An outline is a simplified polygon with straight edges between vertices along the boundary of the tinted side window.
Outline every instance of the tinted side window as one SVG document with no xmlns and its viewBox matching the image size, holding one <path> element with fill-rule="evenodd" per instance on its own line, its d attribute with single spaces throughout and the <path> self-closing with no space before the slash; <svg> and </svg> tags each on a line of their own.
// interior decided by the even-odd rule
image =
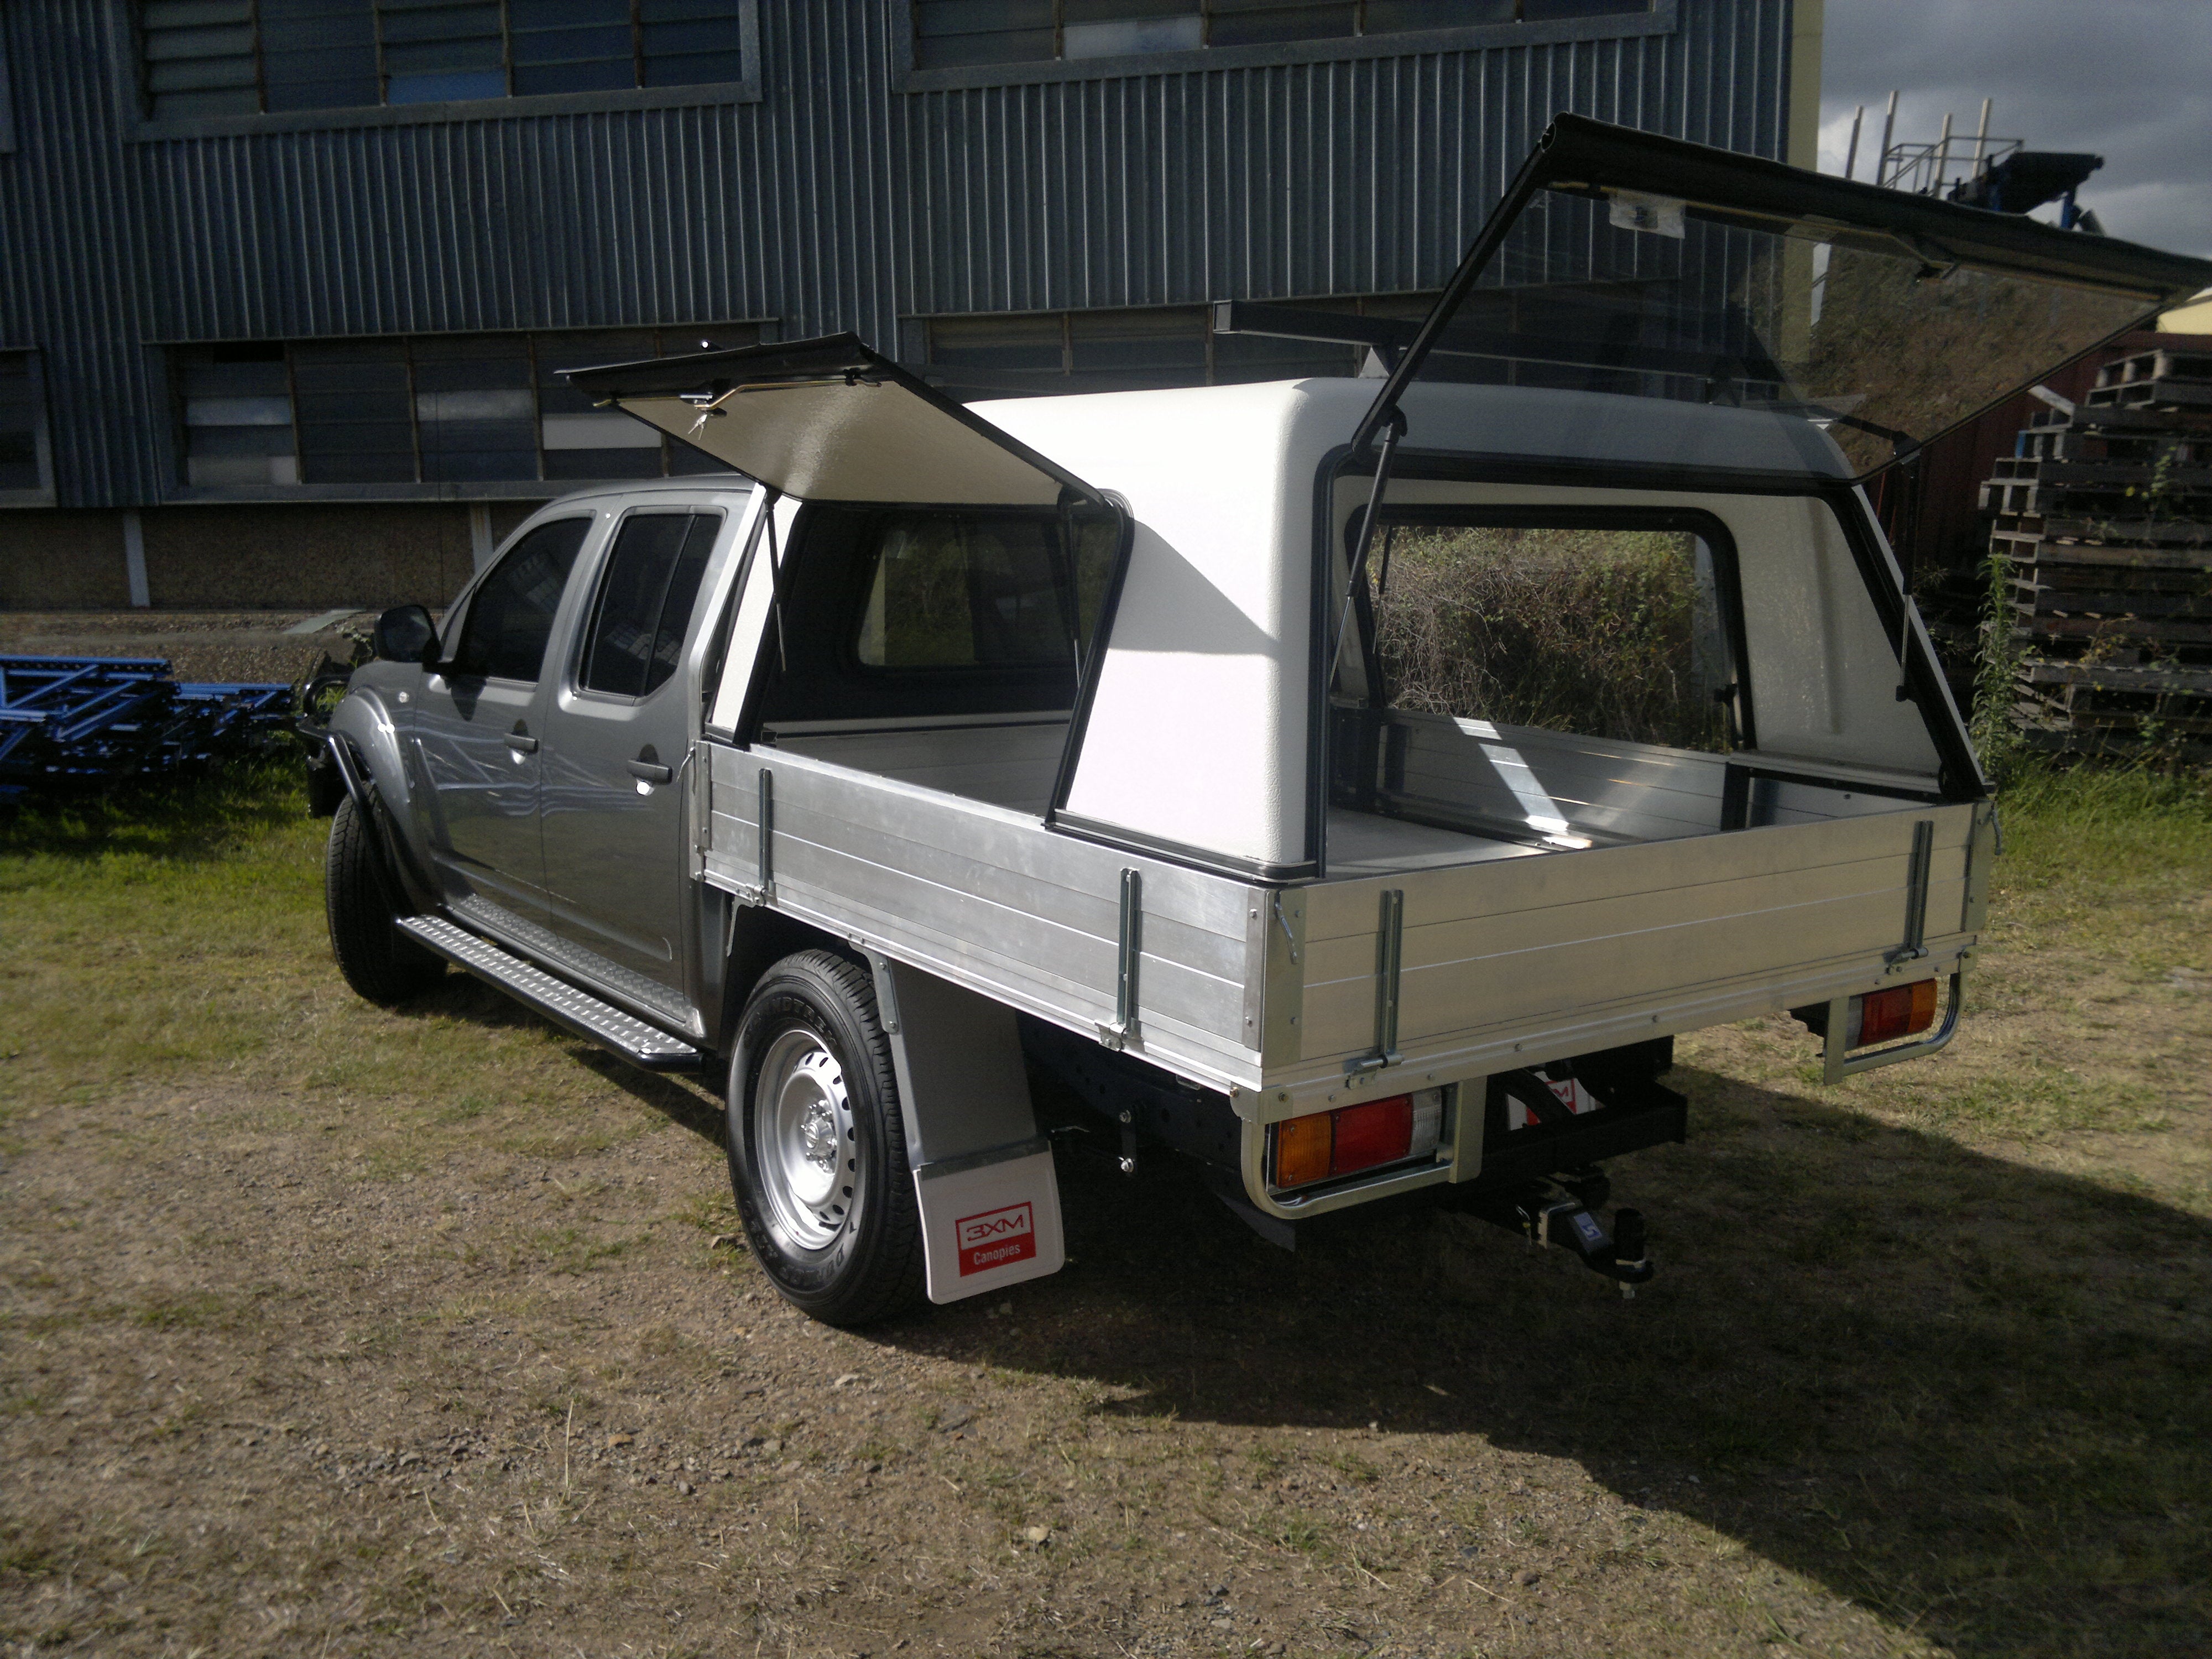
<svg viewBox="0 0 2212 1659">
<path fill-rule="evenodd" d="M 591 520 L 579 516 L 540 526 L 514 547 L 477 590 L 470 605 L 452 671 L 456 676 L 480 676 L 534 683 L 538 678 L 556 611 Z"/>
<path fill-rule="evenodd" d="M 861 665 L 882 668 L 1009 666 L 1072 664 L 1073 638 L 1095 623 L 1115 548 L 1115 526 L 1109 520 L 1087 520 L 1078 524 L 1075 570 L 1069 572 L 1057 520 L 1048 517 L 933 514 L 900 515 L 884 522 L 855 647 Z"/>
<path fill-rule="evenodd" d="M 580 684 L 586 690 L 631 696 L 648 696 L 672 675 L 720 519 L 716 514 L 637 513 L 625 518 L 608 559 L 587 635 Z"/>
</svg>

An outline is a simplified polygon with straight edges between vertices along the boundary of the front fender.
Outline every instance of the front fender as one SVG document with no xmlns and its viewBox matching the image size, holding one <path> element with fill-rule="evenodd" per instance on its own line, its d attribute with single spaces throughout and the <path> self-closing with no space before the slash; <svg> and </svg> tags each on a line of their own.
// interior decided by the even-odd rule
<svg viewBox="0 0 2212 1659">
<path fill-rule="evenodd" d="M 416 913 L 435 909 L 438 896 L 424 848 L 415 844 L 418 817 L 412 810 L 412 779 L 407 766 L 398 725 L 385 694 L 379 687 L 356 685 L 332 714 L 326 727 L 332 756 L 357 810 L 374 827 L 391 871 L 403 889 L 407 908 Z"/>
</svg>

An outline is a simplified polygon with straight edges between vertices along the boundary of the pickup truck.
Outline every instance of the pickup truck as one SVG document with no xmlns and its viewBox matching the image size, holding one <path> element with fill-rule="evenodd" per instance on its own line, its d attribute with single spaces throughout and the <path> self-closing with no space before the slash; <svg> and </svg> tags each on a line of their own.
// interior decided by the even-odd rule
<svg viewBox="0 0 2212 1659">
<path fill-rule="evenodd" d="M 781 1294 L 820 1320 L 848 1325 L 1053 1273 L 1064 1260 L 1052 1146 L 1031 1079 L 1056 1078 L 1126 1169 L 1158 1147 L 1196 1160 L 1230 1207 L 1279 1243 L 1323 1212 L 1388 1200 L 1447 1201 L 1573 1254 L 1627 1291 L 1653 1271 L 1636 1212 L 1609 1212 L 1605 1160 L 1686 1135 L 1686 1103 L 1662 1083 L 1676 1033 L 1786 1009 L 1805 1021 L 1831 1080 L 1940 1050 L 1955 1034 L 1997 843 L 1991 794 L 1863 484 L 2044 368 L 2212 283 L 2204 262 L 1562 116 L 1534 151 L 1432 311 L 1416 325 L 1321 307 L 1224 306 L 1221 327 L 1365 346 L 1362 376 L 958 404 L 850 335 L 574 371 L 573 383 L 732 469 L 570 495 L 526 520 L 445 615 L 395 608 L 329 725 L 329 759 L 345 785 L 329 836 L 325 896 L 337 963 L 363 996 L 398 1004 L 454 963 L 642 1067 L 701 1073 L 726 1096 L 729 1167 L 748 1242 Z"/>
</svg>

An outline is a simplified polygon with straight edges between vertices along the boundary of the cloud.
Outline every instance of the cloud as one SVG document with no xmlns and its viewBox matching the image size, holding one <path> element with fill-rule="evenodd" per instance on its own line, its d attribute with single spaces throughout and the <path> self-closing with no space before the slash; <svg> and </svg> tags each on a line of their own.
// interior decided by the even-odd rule
<svg viewBox="0 0 2212 1659">
<path fill-rule="evenodd" d="M 1993 99 L 1992 136 L 2025 140 L 2030 149 L 2095 152 L 2106 162 L 2078 192 L 2111 234 L 2179 252 L 2212 257 L 2212 167 L 2208 167 L 2206 137 L 2212 126 L 2212 4 L 2202 0 L 1829 0 L 1826 8 L 1820 140 L 1823 170 L 1842 172 L 1854 107 L 1866 106 L 1856 176 L 1871 177 L 1888 91 L 1900 91 L 1896 136 L 1899 142 L 1933 143 L 1948 111 L 1955 134 L 1972 135 L 1984 97 Z"/>
</svg>

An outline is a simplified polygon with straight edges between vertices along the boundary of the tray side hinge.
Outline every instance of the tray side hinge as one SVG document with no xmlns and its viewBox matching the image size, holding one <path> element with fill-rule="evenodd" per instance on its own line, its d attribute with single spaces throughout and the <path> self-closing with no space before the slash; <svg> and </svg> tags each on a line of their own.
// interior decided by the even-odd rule
<svg viewBox="0 0 2212 1659">
<path fill-rule="evenodd" d="M 1908 871 L 1905 931 L 1902 944 L 1885 955 L 1888 972 L 1900 972 L 1910 963 L 1923 959 L 1929 954 L 1924 944 L 1926 916 L 1930 882 L 1935 823 L 1931 819 L 1915 822 Z"/>
<path fill-rule="evenodd" d="M 1398 1042 L 1403 929 L 1403 890 L 1385 889 L 1380 894 L 1376 939 L 1376 1042 L 1373 1051 L 1346 1063 L 1347 1076 L 1380 1070 L 1401 1060 Z"/>
<path fill-rule="evenodd" d="M 775 898 L 772 847 L 774 810 L 773 770 L 764 766 L 757 773 L 756 882 L 735 884 L 736 896 L 742 903 L 749 905 L 774 904 Z"/>
<path fill-rule="evenodd" d="M 1115 1019 L 1098 1025 L 1100 1042 L 1110 1050 L 1120 1051 L 1138 1036 L 1139 966 L 1142 946 L 1142 873 L 1134 868 L 1124 868 L 1121 876 Z"/>
</svg>

